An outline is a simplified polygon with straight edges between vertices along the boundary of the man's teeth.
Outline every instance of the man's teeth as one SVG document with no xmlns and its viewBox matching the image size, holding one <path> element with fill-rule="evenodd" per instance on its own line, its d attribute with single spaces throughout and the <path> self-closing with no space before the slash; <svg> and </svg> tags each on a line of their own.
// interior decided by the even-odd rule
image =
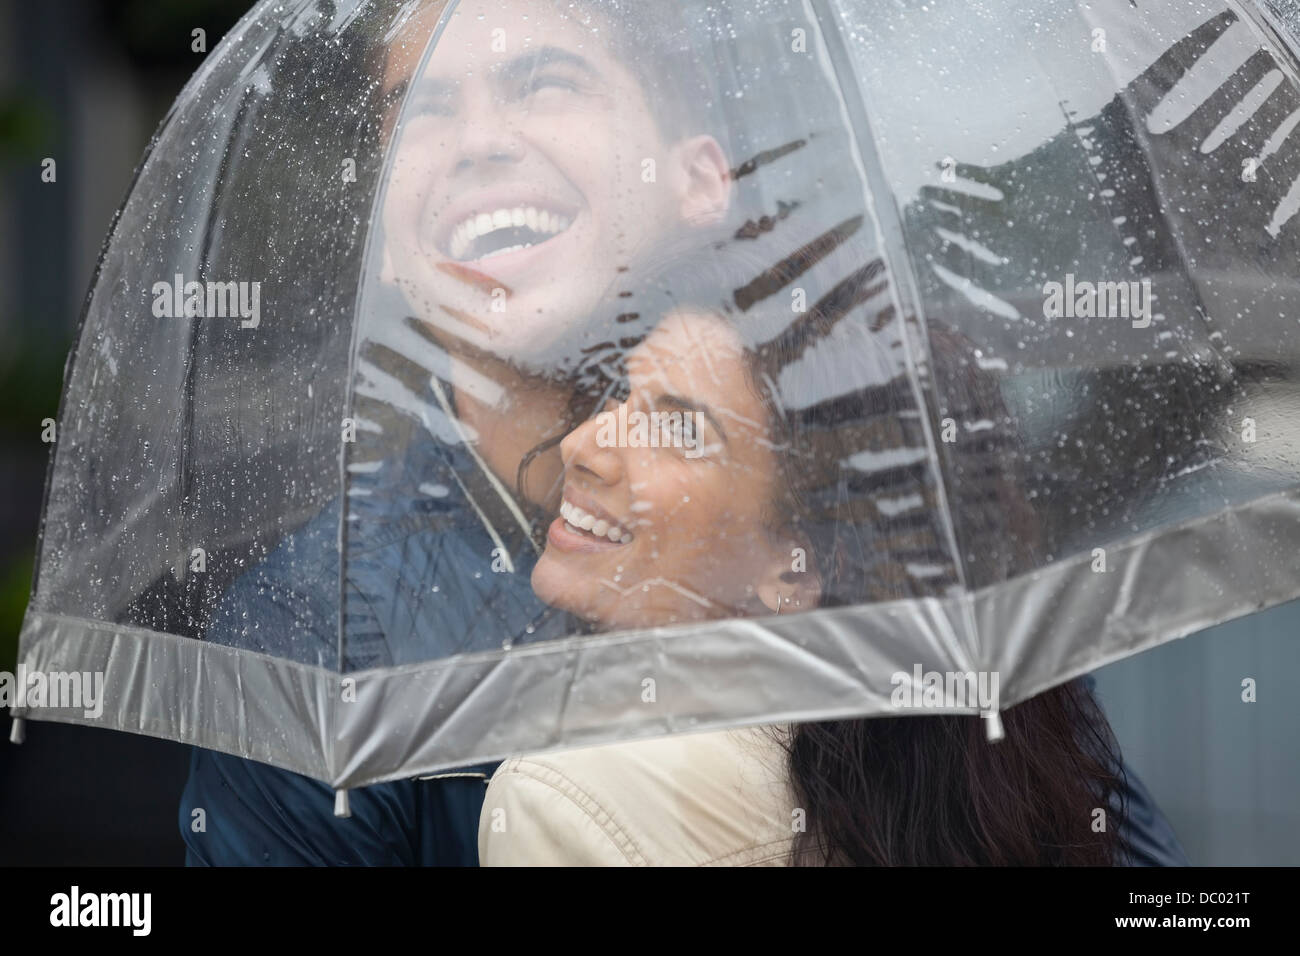
<svg viewBox="0 0 1300 956">
<path fill-rule="evenodd" d="M 479 261 L 484 261 L 503 254 L 520 250 L 529 247 L 529 244 L 517 244 L 512 246 L 506 247 L 489 252 L 479 257 Z"/>
<path fill-rule="evenodd" d="M 571 530 L 577 532 L 586 532 L 600 538 L 606 538 L 612 542 L 626 544 L 634 537 L 616 525 L 611 525 L 607 520 L 599 519 L 566 501 L 561 501 L 560 512 Z"/>
<path fill-rule="evenodd" d="M 501 208 L 471 216 L 460 222 L 453 230 L 447 248 L 453 258 L 460 260 L 464 258 L 474 241 L 502 229 L 514 229 L 527 228 L 545 238 L 565 231 L 571 223 L 569 217 L 537 207 Z M 528 244 L 521 244 L 505 249 L 496 250 L 483 258 L 524 247 Z"/>
</svg>

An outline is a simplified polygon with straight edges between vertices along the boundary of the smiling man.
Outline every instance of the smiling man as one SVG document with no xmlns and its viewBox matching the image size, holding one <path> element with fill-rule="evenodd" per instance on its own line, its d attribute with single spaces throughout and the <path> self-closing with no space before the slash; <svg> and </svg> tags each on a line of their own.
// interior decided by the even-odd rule
<svg viewBox="0 0 1300 956">
<path fill-rule="evenodd" d="M 470 0 L 454 10 L 422 74 L 410 60 L 415 50 L 389 59 L 387 84 L 408 94 L 383 209 L 384 253 L 381 279 L 396 286 L 421 325 L 450 355 L 454 414 L 475 434 L 492 436 L 476 447 L 494 474 L 512 483 L 521 458 L 541 441 L 558 437 L 571 390 L 564 382 L 588 344 L 588 326 L 631 261 L 673 236 L 714 224 L 726 214 L 732 192 L 727 157 L 709 128 L 710 82 L 685 55 L 687 29 L 675 5 L 588 0 L 576 3 Z M 550 502 L 559 473 L 558 453 L 530 465 L 528 497 Z"/>
<path fill-rule="evenodd" d="M 412 81 L 383 212 L 389 273 L 421 317 L 443 336 L 547 372 L 552 347 L 571 337 L 573 320 L 591 313 L 632 256 L 683 225 L 716 222 L 728 207 L 728 166 L 721 147 L 686 101 L 692 91 L 705 103 L 693 69 L 663 62 L 657 48 L 682 30 L 671 10 L 656 4 L 496 2 L 472 0 L 453 12 L 424 74 Z M 398 58 L 388 68 L 402 76 L 409 66 Z"/>
<path fill-rule="evenodd" d="M 703 115 L 712 98 L 694 71 L 672 66 L 685 34 L 675 5 L 586 0 L 570 3 L 529 0 L 467 0 L 447 17 L 426 64 L 422 47 L 394 45 L 387 52 L 381 87 L 402 112 L 388 117 L 393 149 L 380 217 L 382 243 L 369 281 L 381 307 L 359 337 L 359 378 L 406 375 L 412 407 L 394 409 L 389 395 L 359 385 L 356 418 L 381 425 L 360 435 L 351 491 L 282 543 L 226 593 L 205 638 L 346 671 L 420 661 L 500 645 L 503 640 L 561 636 L 565 625 L 534 596 L 528 582 L 536 556 L 528 514 L 551 493 L 560 472 L 558 449 L 534 462 L 528 489 L 514 489 L 523 456 L 562 428 L 572 389 L 567 379 L 586 341 L 587 325 L 632 257 L 675 234 L 715 222 L 726 213 L 731 187 L 726 158 Z M 351 818 L 336 818 L 333 790 L 309 778 L 229 755 L 196 749 L 179 816 L 190 864 L 473 864 L 479 810 L 492 765 L 363 788 L 351 793 Z M 419 356 L 381 345 L 394 328 L 413 321 L 439 356 L 434 370 Z M 339 554 L 331 548 L 346 517 L 344 605 L 338 608 Z M 429 3 L 414 15 L 431 37 L 445 4 Z M 204 808 L 208 829 L 197 833 L 191 825 L 195 808 Z M 451 429 L 411 426 L 412 419 L 450 423 Z M 492 566 L 504 553 L 511 573 Z"/>
</svg>

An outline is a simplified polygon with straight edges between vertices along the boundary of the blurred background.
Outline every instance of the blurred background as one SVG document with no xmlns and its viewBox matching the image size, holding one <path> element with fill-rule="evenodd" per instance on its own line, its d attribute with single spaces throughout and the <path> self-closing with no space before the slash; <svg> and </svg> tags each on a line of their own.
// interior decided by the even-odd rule
<svg viewBox="0 0 1300 956">
<path fill-rule="evenodd" d="M 56 417 L 64 364 L 100 247 L 150 137 L 181 87 L 207 54 L 192 49 L 194 29 L 203 29 L 209 51 L 247 8 L 249 0 L 0 0 L 0 391 L 0 671 L 15 669 L 17 636 L 29 593 L 49 444 L 41 442 L 42 420 Z M 1144 779 L 1177 831 L 1192 862 L 1200 865 L 1300 864 L 1300 711 L 1295 704 L 1293 679 L 1300 671 L 1300 601 L 1189 637 L 1097 672 L 1099 692 L 1131 767 Z M 9 745 L 7 712 L 0 715 L 0 864 L 176 864 L 184 861 L 176 807 L 187 769 L 188 749 L 168 742 L 92 728 L 29 721 L 25 746 Z M 1256 702 L 1242 702 L 1242 680 L 1256 681 Z M 41 181 L 45 159 L 54 159 L 54 182 Z"/>
<path fill-rule="evenodd" d="M 203 29 L 209 52 L 250 5 L 249 0 L 0 0 L 0 670 L 14 671 L 18 631 L 28 598 L 49 448 L 41 439 L 41 420 L 56 417 L 65 361 L 100 248 L 147 143 L 181 88 L 207 54 L 193 51 L 193 30 Z M 20 747 L 8 743 L 8 711 L 0 719 L 0 864 L 178 864 L 185 858 L 176 820 L 178 796 L 187 770 L 188 748 L 164 741 L 98 729 L 29 721 L 27 743 Z M 54 159 L 54 182 L 42 182 L 43 160 Z"/>
</svg>

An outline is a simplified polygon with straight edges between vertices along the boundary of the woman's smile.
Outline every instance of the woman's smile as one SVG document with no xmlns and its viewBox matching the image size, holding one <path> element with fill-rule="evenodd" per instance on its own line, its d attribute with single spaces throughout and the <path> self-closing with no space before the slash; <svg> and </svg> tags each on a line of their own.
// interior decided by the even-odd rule
<svg viewBox="0 0 1300 956">
<path fill-rule="evenodd" d="M 567 488 L 560 506 L 560 514 L 552 523 L 548 532 L 548 544 L 566 552 L 600 552 L 618 549 L 630 543 L 634 538 L 633 534 L 626 530 L 603 510 L 588 503 L 588 511 L 570 500 L 571 493 Z"/>
</svg>

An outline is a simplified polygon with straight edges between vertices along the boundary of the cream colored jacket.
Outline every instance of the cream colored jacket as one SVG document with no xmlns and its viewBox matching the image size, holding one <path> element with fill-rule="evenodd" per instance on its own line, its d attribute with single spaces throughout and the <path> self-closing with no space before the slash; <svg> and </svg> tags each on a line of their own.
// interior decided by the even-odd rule
<svg viewBox="0 0 1300 956">
<path fill-rule="evenodd" d="M 676 736 L 510 759 L 501 765 L 490 782 L 480 820 L 479 847 L 481 865 L 604 865 L 631 866 L 784 865 L 788 861 L 795 827 L 802 822 L 789 789 L 784 752 L 771 729 L 757 728 Z"/>
</svg>

